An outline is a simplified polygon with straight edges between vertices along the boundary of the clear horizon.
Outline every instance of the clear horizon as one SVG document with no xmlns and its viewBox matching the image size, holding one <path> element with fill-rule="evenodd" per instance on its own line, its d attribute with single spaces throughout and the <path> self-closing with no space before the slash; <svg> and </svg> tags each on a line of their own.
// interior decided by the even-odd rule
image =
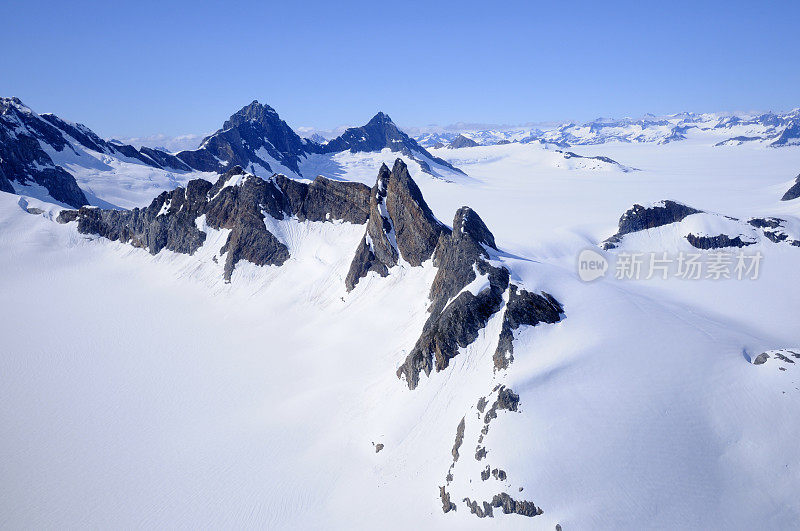
<svg viewBox="0 0 800 531">
<path fill-rule="evenodd" d="M 12 1 L 8 9 L 16 21 L 0 35 L 2 45 L 0 95 L 16 96 L 39 113 L 52 112 L 68 120 L 83 123 L 102 136 L 128 138 L 209 134 L 234 112 L 254 99 L 272 106 L 292 127 L 326 130 L 365 123 L 381 109 L 402 127 L 446 126 L 458 123 L 509 124 L 560 122 L 684 112 L 788 111 L 800 105 L 794 89 L 800 81 L 800 72 L 789 67 L 800 59 L 800 38 L 794 28 L 800 5 L 787 2 L 765 7 L 742 2 L 679 3 L 666 9 L 623 2 L 600 6 L 582 1 L 566 7 L 512 2 L 497 6 L 468 2 L 453 4 L 406 4 L 402 10 L 360 2 L 333 5 L 313 2 L 298 6 L 244 3 L 219 9 L 186 2 L 138 3 L 136 10 L 125 6 Z"/>
</svg>

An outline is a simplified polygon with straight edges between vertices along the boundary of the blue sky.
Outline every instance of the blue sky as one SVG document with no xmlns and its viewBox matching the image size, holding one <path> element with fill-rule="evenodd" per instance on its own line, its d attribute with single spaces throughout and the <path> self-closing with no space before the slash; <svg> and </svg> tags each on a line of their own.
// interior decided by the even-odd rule
<svg viewBox="0 0 800 531">
<path fill-rule="evenodd" d="M 0 48 L 0 95 L 16 95 L 39 112 L 53 112 L 67 119 L 83 122 L 104 136 L 199 133 L 215 130 L 235 110 L 255 99 L 272 105 L 292 125 L 325 128 L 365 122 L 380 109 L 402 125 L 448 124 L 453 122 L 512 123 L 694 111 L 791 109 L 800 105 L 800 2 L 569 2 L 378 2 L 195 2 L 48 2 L 4 0 Z"/>
</svg>

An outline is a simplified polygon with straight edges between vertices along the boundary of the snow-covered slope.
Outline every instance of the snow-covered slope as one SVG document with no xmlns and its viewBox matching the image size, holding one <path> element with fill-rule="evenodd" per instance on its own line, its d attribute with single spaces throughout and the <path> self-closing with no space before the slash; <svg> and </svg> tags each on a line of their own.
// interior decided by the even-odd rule
<svg viewBox="0 0 800 531">
<path fill-rule="evenodd" d="M 37 114 L 16 98 L 0 98 L 0 190 L 18 193 L 71 206 L 87 204 L 125 208 L 146 204 L 162 191 L 186 183 L 189 179 L 202 176 L 168 153 L 150 148 L 137 149 L 129 145 L 103 140 L 84 125 L 66 121 L 52 114 Z"/>
<path fill-rule="evenodd" d="M 0 445 L 0 508 L 12 527 L 63 527 L 482 528 L 586 529 L 699 528 L 793 528 L 800 517 L 796 495 L 800 463 L 797 372 L 800 246 L 800 204 L 781 200 L 800 169 L 800 147 L 771 148 L 763 142 L 717 147 L 696 130 L 680 142 L 613 143 L 569 148 L 582 157 L 605 155 L 640 171 L 560 165 L 582 160 L 535 143 L 432 150 L 465 170 L 471 179 L 433 180 L 414 167 L 378 170 L 392 152 L 335 153 L 332 180 L 305 181 L 236 173 L 161 195 L 147 209 L 118 214 L 86 208 L 72 215 L 41 201 L 0 192 L 0 287 L 13 303 L 0 306 L 4 356 L 0 357 L 0 421 L 6 427 Z M 616 265 L 626 254 L 739 253 L 762 253 L 760 276 L 754 279 L 615 279 Z M 610 262 L 608 275 L 591 283 L 579 280 L 576 259 L 587 248 Z M 548 317 L 532 327 L 508 312 L 520 290 L 534 295 L 525 314 Z M 634 203 L 672 211 L 637 223 L 617 223 Z M 743 247 L 696 248 L 688 235 L 751 242 Z M 252 253 L 267 231 L 286 253 Z M 205 235 L 198 247 L 182 247 L 181 233 Z M 371 186 L 345 185 L 353 194 L 319 192 L 357 180 Z M 604 251 L 601 244 L 620 231 L 617 247 Z M 474 331 L 453 343 L 461 324 Z M 513 359 L 501 348 L 510 333 Z M 665 199 L 694 209 L 667 208 Z M 318 198 L 337 197 L 336 208 Z M 226 268 L 230 252 L 239 258 Z"/>
</svg>

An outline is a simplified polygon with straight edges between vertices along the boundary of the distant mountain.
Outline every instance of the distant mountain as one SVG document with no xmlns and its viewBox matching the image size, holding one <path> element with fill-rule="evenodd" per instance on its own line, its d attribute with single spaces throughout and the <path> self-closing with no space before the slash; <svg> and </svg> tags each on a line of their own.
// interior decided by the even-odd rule
<svg viewBox="0 0 800 531">
<path fill-rule="evenodd" d="M 732 115 L 681 113 L 662 117 L 647 115 L 639 119 L 628 118 L 616 119 L 601 118 L 580 124 L 570 122 L 547 127 L 523 128 L 510 128 L 440 131 L 419 134 L 416 138 L 421 145 L 431 147 L 450 144 L 461 135 L 484 146 L 510 142 L 551 144 L 564 148 L 577 145 L 597 145 L 611 142 L 664 144 L 685 140 L 690 133 L 698 133 L 707 136 L 713 145 L 734 145 L 746 142 L 761 142 L 772 147 L 800 145 L 800 109 L 788 113 L 780 114 L 771 112 L 753 115 Z"/>
<path fill-rule="evenodd" d="M 318 144 L 302 138 L 294 132 L 272 107 L 254 101 L 234 114 L 223 124 L 222 128 L 205 139 L 198 149 L 179 152 L 176 157 L 190 167 L 200 171 L 222 173 L 235 166 L 240 166 L 254 173 L 268 175 L 277 172 L 300 174 L 299 162 L 307 153 L 317 153 L 321 151 Z"/>
<path fill-rule="evenodd" d="M 463 135 L 459 135 L 446 147 L 453 149 L 463 148 L 468 147 L 476 147 L 481 145 L 479 143 Z"/>
<path fill-rule="evenodd" d="M 800 113 L 795 113 L 797 116 L 790 120 L 774 141 L 770 144 L 772 147 L 793 146 L 800 145 Z"/>
<path fill-rule="evenodd" d="M 445 173 L 464 173 L 447 162 L 434 156 L 398 128 L 385 113 L 379 113 L 363 127 L 347 129 L 340 137 L 324 143 L 300 137 L 270 106 L 254 101 L 231 116 L 219 130 L 204 139 L 199 148 L 172 153 L 153 147 L 137 147 L 115 140 L 105 140 L 83 125 L 67 121 L 53 114 L 38 115 L 16 98 L 1 98 L 0 103 L 0 191 L 21 193 L 75 207 L 87 204 L 126 208 L 143 205 L 163 190 L 181 185 L 196 177 L 210 178 L 238 166 L 264 178 L 278 173 L 297 178 L 315 177 L 318 170 L 326 171 L 338 164 L 331 159 L 343 152 L 370 153 L 385 150 L 401 154 L 417 163 L 420 170 L 435 176 Z"/>
<path fill-rule="evenodd" d="M 782 201 L 787 201 L 791 200 L 796 199 L 800 196 L 800 175 L 798 175 L 793 186 L 790 187 L 782 197 Z"/>
<path fill-rule="evenodd" d="M 257 175 L 268 176 L 275 172 L 302 177 L 315 177 L 303 174 L 302 163 L 311 155 L 331 155 L 347 151 L 354 153 L 378 152 L 387 149 L 401 154 L 417 162 L 423 171 L 434 175 L 436 165 L 458 173 L 464 173 L 445 161 L 434 156 L 398 128 L 386 114 L 379 112 L 366 125 L 345 130 L 343 134 L 323 144 L 310 139 L 301 138 L 282 120 L 273 108 L 255 101 L 236 113 L 224 124 L 223 128 L 206 138 L 197 150 L 183 151 L 176 155 L 179 159 L 195 170 L 222 173 L 236 166 L 240 166 Z"/>
<path fill-rule="evenodd" d="M 463 172 L 446 161 L 431 154 L 417 142 L 399 129 L 385 113 L 379 112 L 365 126 L 347 129 L 341 136 L 328 142 L 322 150 L 326 153 L 335 153 L 344 151 L 357 152 L 374 152 L 386 149 L 403 154 L 419 163 L 423 170 L 428 173 L 433 173 L 432 165 L 439 165 L 456 172 L 464 174 Z"/>
<path fill-rule="evenodd" d="M 32 187 L 39 187 L 55 201 L 76 207 L 88 204 L 86 197 L 75 181 L 74 177 L 55 163 L 45 149 L 45 145 L 56 152 L 72 148 L 61 132 L 44 119 L 34 113 L 17 98 L 0 98 L 0 190 L 11 193 L 28 191 Z"/>
<path fill-rule="evenodd" d="M 17 98 L 0 98 L 0 190 L 27 195 L 76 207 L 90 203 L 108 206 L 129 206 L 120 194 L 128 193 L 127 197 L 135 198 L 140 194 L 149 199 L 164 187 L 176 185 L 179 180 L 173 173 L 192 173 L 193 169 L 171 154 L 152 148 L 138 148 L 113 140 L 104 140 L 84 125 L 67 121 L 53 114 L 37 114 Z"/>
</svg>

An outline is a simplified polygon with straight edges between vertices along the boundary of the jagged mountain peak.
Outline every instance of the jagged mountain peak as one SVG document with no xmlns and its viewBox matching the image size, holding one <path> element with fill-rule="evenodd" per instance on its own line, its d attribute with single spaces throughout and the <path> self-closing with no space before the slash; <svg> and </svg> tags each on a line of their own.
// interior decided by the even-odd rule
<svg viewBox="0 0 800 531">
<path fill-rule="evenodd" d="M 471 208 L 467 206 L 463 206 L 456 212 L 453 223 L 453 232 L 454 236 L 461 235 L 467 235 L 479 244 L 487 246 L 493 249 L 498 250 L 493 235 L 479 215 Z"/>
<path fill-rule="evenodd" d="M 286 171 L 301 175 L 299 164 L 301 157 L 319 150 L 317 145 L 303 139 L 283 120 L 273 108 L 255 100 L 235 113 L 224 123 L 222 128 L 205 139 L 199 149 L 177 153 L 177 157 L 191 168 L 203 171 L 223 172 L 237 164 L 251 172 L 263 175 L 269 175 L 275 172 Z"/>
<path fill-rule="evenodd" d="M 286 123 L 281 121 L 277 111 L 269 105 L 259 103 L 258 100 L 254 100 L 251 103 L 245 106 L 231 116 L 223 125 L 223 129 L 227 129 L 238 126 L 244 123 L 253 121 L 265 124 L 271 124 L 278 120 L 284 124 Z"/>
<path fill-rule="evenodd" d="M 29 113 L 32 112 L 30 108 L 22 102 L 20 98 L 16 97 L 0 97 L 0 110 L 4 113 L 9 109 L 14 108 L 20 111 Z"/>
<path fill-rule="evenodd" d="M 390 125 L 394 126 L 395 125 L 389 115 L 381 111 L 379 111 L 365 126 L 369 126 L 384 125 L 382 126 Z"/>
<path fill-rule="evenodd" d="M 442 166 L 452 171 L 463 174 L 463 172 L 444 160 L 434 156 L 400 129 L 396 125 L 386 113 L 378 112 L 365 126 L 348 128 L 343 134 L 320 147 L 324 153 L 335 153 L 344 151 L 357 152 L 376 152 L 386 149 L 400 153 L 406 157 L 416 161 L 424 172 L 435 175 L 431 164 Z"/>
<path fill-rule="evenodd" d="M 376 182 L 371 191 L 370 198 L 370 212 L 365 234 L 357 250 L 346 279 L 347 290 L 352 290 L 361 278 L 373 270 L 384 277 L 401 259 L 413 266 L 418 266 L 430 259 L 436 247 L 440 234 L 449 231 L 434 215 L 424 199 L 419 188 L 411 177 L 404 161 L 398 157 L 390 171 L 386 164 L 381 164 Z"/>
</svg>

